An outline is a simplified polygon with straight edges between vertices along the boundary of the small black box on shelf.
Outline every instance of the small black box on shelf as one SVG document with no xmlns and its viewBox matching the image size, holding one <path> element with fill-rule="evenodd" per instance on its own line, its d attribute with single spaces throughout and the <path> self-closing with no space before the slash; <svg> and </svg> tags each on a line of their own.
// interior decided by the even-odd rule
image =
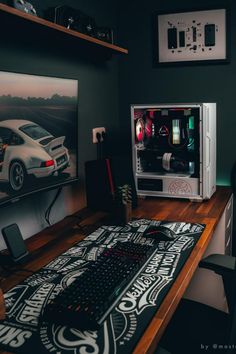
<svg viewBox="0 0 236 354">
<path fill-rule="evenodd" d="M 97 26 L 95 19 L 79 10 L 66 5 L 54 7 L 48 8 L 45 12 L 44 17 L 48 20 L 67 28 L 76 31 L 96 38 L 106 42 L 113 43 L 113 32 L 111 28 Z"/>
<path fill-rule="evenodd" d="M 104 41 L 111 43 L 113 43 L 113 30 L 107 27 L 97 27 L 96 30 L 95 36 L 96 38 L 101 40 Z"/>
<path fill-rule="evenodd" d="M 91 36 L 95 36 L 96 32 L 96 24 L 94 19 L 81 11 L 65 5 L 51 8 L 45 11 L 45 18 L 53 22 L 69 29 L 77 31 Z"/>
</svg>

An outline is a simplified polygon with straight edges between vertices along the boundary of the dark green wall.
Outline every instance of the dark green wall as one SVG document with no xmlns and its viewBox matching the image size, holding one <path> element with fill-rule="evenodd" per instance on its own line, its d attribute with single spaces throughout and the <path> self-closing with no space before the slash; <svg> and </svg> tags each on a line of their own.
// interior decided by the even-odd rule
<svg viewBox="0 0 236 354">
<path fill-rule="evenodd" d="M 129 49 L 128 56 L 115 56 L 109 61 L 101 60 L 97 53 L 89 53 L 67 37 L 61 37 L 56 32 L 36 31 L 34 26 L 22 29 L 20 22 L 4 25 L 0 23 L 2 36 L 0 42 L 0 70 L 23 72 L 27 73 L 75 78 L 79 80 L 79 109 L 78 116 L 79 128 L 78 132 L 79 142 L 79 169 L 80 181 L 76 186 L 64 188 L 63 192 L 52 211 L 51 222 L 53 223 L 81 207 L 85 204 L 84 181 L 84 161 L 96 158 L 96 148 L 91 142 L 91 129 L 96 126 L 106 126 L 109 136 L 111 152 L 128 152 L 130 144 L 130 103 L 186 102 L 217 102 L 218 107 L 217 128 L 217 180 L 219 184 L 228 184 L 231 167 L 235 159 L 235 142 L 236 130 L 234 106 L 235 96 L 236 63 L 235 61 L 236 47 L 230 43 L 230 63 L 225 65 L 207 65 L 159 67 L 153 66 L 153 48 L 154 42 L 152 17 L 155 11 L 184 9 L 188 10 L 203 5 L 217 6 L 217 1 L 201 0 L 196 1 L 182 0 L 177 2 L 173 0 L 166 2 L 155 0 L 139 1 L 131 0 L 127 2 L 123 0 L 111 2 L 107 0 L 96 1 L 68 0 L 66 4 L 78 8 L 96 18 L 98 24 L 115 28 L 115 42 L 120 45 Z M 1 209 L 0 229 L 14 222 L 18 223 L 24 237 L 28 237 L 45 227 L 44 213 L 53 198 L 55 190 L 36 195 Z M 231 41 L 233 44 L 236 31 L 236 3 L 232 0 L 228 2 L 231 16 L 230 27 Z M 32 0 L 39 14 L 44 14 L 43 10 L 51 6 L 62 4 L 66 1 L 50 0 L 40 1 Z M 0 237 L 0 249 L 5 246 Z"/>
<path fill-rule="evenodd" d="M 49 31 L 44 32 L 42 28 L 38 31 L 35 27 L 17 28 L 15 27 L 11 29 L 15 37 L 9 35 L 6 39 L 2 38 L 0 42 L 0 70 L 13 71 L 44 75 L 73 78 L 78 79 L 79 87 L 79 113 L 78 117 L 79 127 L 78 135 L 79 141 L 79 171 L 83 179 L 83 164 L 85 160 L 95 158 L 96 154 L 96 148 L 91 142 L 92 128 L 98 126 L 105 126 L 111 136 L 116 130 L 118 122 L 118 91 L 117 58 L 107 61 L 98 57 L 98 53 L 94 52 L 86 52 L 86 48 L 80 47 L 78 42 L 67 37 L 60 36 L 60 34 Z M 92 1 L 86 3 L 83 1 L 75 1 L 71 0 L 66 2 L 66 4 L 77 8 L 94 17 L 99 25 L 106 25 L 116 29 L 116 11 L 108 2 L 104 0 L 100 2 Z M 45 0 L 39 5 L 39 1 L 32 1 L 39 14 L 43 15 L 45 9 L 49 7 L 65 3 L 65 1 Z"/>
<path fill-rule="evenodd" d="M 130 50 L 127 60 L 121 62 L 119 73 L 120 125 L 128 142 L 130 138 L 130 114 L 129 107 L 131 103 L 186 102 L 217 102 L 218 113 L 217 118 L 217 184 L 229 184 L 231 167 L 236 157 L 235 143 L 236 131 L 235 93 L 236 71 L 236 46 L 230 44 L 230 63 L 221 65 L 212 64 L 208 65 L 180 66 L 158 67 L 153 65 L 153 47 L 154 43 L 153 24 L 153 13 L 160 11 L 171 11 L 181 9 L 192 10 L 201 6 L 218 6 L 217 1 L 206 1 L 200 0 L 196 1 L 182 0 L 158 1 L 154 0 L 140 1 L 131 0 L 120 5 L 119 18 L 119 41 Z M 230 5 L 230 32 L 233 44 L 236 33 L 236 1 L 223 1 L 220 6 Z"/>
<path fill-rule="evenodd" d="M 75 41 L 71 41 L 69 37 L 64 37 L 55 32 L 45 31 L 41 28 L 39 33 L 36 27 L 22 27 L 20 22 L 11 22 L 1 36 L 0 45 L 0 70 L 21 72 L 26 73 L 73 78 L 78 79 L 79 87 L 78 131 L 79 151 L 79 183 L 72 187 L 64 188 L 63 193 L 52 210 L 51 221 L 53 223 L 85 205 L 84 180 L 84 161 L 96 158 L 96 146 L 92 144 L 92 127 L 105 126 L 110 137 L 110 142 L 116 133 L 119 124 L 118 119 L 118 60 L 115 55 L 110 61 L 103 60 L 99 57 L 97 52 L 88 52 Z M 15 222 L 19 225 L 24 237 L 28 237 L 47 226 L 44 219 L 44 213 L 54 196 L 56 191 L 41 193 L 4 208 L 1 208 L 0 228 Z M 66 4 L 77 8 L 94 17 L 100 26 L 108 26 L 116 29 L 116 9 L 108 0 L 98 1 L 93 0 L 88 2 L 70 0 Z M 65 3 L 64 1 L 49 0 L 40 2 L 36 1 L 32 2 L 40 15 L 47 7 Z M 0 249 L 4 246 L 0 236 Z"/>
</svg>

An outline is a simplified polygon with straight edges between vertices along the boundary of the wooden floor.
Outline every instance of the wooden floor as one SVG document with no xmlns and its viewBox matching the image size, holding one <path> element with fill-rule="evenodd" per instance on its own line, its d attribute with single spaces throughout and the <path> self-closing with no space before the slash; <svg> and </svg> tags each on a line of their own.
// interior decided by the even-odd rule
<svg viewBox="0 0 236 354">
<path fill-rule="evenodd" d="M 185 200 L 150 197 L 138 200 L 138 206 L 133 212 L 133 217 L 138 218 L 146 218 L 160 220 L 194 222 L 206 224 L 206 228 L 202 236 L 196 245 L 176 280 L 153 319 L 140 340 L 134 352 L 136 354 L 153 352 L 188 285 L 195 270 L 210 241 L 219 220 L 232 193 L 229 187 L 218 187 L 217 191 L 209 201 L 203 201 L 202 203 Z M 101 225 L 112 222 L 110 215 L 104 212 L 93 212 L 87 209 L 83 209 L 75 214 L 67 217 L 60 222 L 38 233 L 26 241 L 27 247 L 34 258 L 21 268 L 30 271 L 36 271 L 63 252 L 71 247 Z M 26 272 L 17 272 L 11 275 L 2 272 L 0 275 L 2 278 L 0 286 L 4 293 L 30 275 Z"/>
</svg>

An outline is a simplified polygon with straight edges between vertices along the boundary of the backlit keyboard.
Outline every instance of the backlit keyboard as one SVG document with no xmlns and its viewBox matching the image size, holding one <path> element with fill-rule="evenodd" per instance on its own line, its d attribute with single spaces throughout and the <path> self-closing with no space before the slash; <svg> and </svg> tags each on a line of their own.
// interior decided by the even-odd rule
<svg viewBox="0 0 236 354">
<path fill-rule="evenodd" d="M 131 284 L 134 279 L 141 271 L 145 265 L 155 252 L 156 248 L 152 246 L 128 242 L 119 242 L 112 248 L 106 248 L 96 261 L 91 261 L 85 271 L 71 284 L 66 288 L 49 303 L 45 307 L 41 320 L 66 325 L 83 330 L 97 330 Z"/>
</svg>

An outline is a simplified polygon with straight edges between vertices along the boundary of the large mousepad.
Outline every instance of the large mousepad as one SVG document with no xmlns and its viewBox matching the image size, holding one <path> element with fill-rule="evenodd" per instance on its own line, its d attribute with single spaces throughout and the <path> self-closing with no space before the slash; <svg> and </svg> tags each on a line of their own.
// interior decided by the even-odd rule
<svg viewBox="0 0 236 354">
<path fill-rule="evenodd" d="M 83 240 L 62 254 L 18 285 L 13 288 L 4 295 L 7 312 L 6 320 L 0 322 L 0 348 L 12 352 L 25 354 L 40 353 L 71 354 L 126 353 L 131 353 L 150 321 L 154 315 L 201 235 L 206 225 L 201 224 L 194 224 L 183 222 L 162 222 L 154 220 L 140 219 L 132 221 L 124 226 L 102 226 L 88 236 Z M 98 331 L 82 331 L 62 325 L 50 324 L 39 320 L 40 315 L 48 301 L 53 298 L 84 272 L 89 262 L 94 262 L 106 247 L 113 247 L 118 241 L 122 242 L 131 241 L 137 243 L 154 244 L 153 239 L 143 238 L 143 232 L 151 225 L 160 225 L 164 225 L 174 231 L 176 237 L 170 241 L 158 241 L 156 251 L 144 268 L 133 280 L 130 286 Z"/>
</svg>

